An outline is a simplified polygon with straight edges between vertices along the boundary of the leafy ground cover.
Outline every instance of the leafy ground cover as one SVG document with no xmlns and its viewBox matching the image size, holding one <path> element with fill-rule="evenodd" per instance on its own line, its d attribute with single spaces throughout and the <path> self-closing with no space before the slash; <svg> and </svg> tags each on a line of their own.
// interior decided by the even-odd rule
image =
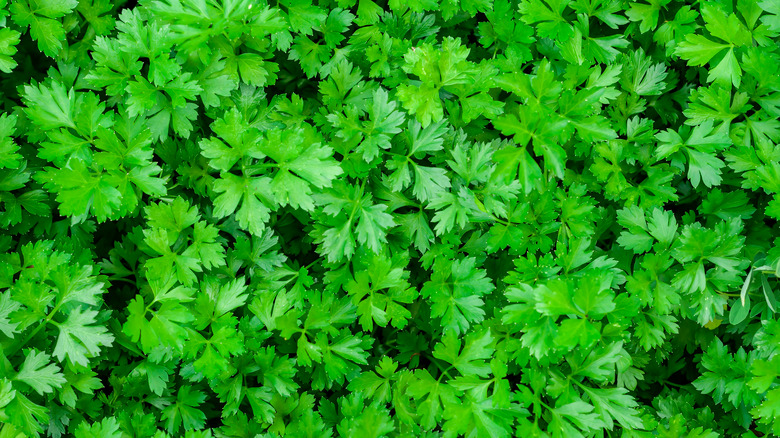
<svg viewBox="0 0 780 438">
<path fill-rule="evenodd" d="M 0 0 L 0 437 L 326 437 L 759 437 L 780 435 L 780 327 L 777 290 L 780 271 L 780 51 L 780 3 L 776 0 L 387 0 L 139 0 Z"/>
</svg>

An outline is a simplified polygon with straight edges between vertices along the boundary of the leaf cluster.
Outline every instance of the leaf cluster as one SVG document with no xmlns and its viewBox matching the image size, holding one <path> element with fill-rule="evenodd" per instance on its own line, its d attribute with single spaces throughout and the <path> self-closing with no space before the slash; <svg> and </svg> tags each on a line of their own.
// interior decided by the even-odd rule
<svg viewBox="0 0 780 438">
<path fill-rule="evenodd" d="M 205 438 L 342 437 L 755 437 L 780 435 L 780 93 L 780 3 L 776 0 L 277 0 L 0 0 L 0 437 Z"/>
</svg>

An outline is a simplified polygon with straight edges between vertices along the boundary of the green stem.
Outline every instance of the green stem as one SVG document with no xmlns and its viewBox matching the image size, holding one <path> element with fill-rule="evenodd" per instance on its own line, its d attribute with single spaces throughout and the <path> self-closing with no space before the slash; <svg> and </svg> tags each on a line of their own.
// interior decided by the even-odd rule
<svg viewBox="0 0 780 438">
<path fill-rule="evenodd" d="M 308 271 L 314 264 L 318 263 L 321 259 L 321 257 L 319 257 L 313 261 L 302 268 Z"/>
<path fill-rule="evenodd" d="M 519 225 L 519 223 L 515 223 L 508 220 L 505 220 L 498 217 L 491 213 L 489 213 L 493 219 L 495 221 L 508 227 L 512 226 Z"/>
<path fill-rule="evenodd" d="M 452 377 L 449 373 L 449 372 L 453 367 L 454 366 L 450 366 L 445 368 L 438 360 L 433 357 L 429 355 L 426 355 L 432 363 L 433 363 L 438 367 L 441 372 L 441 374 L 437 380 L 438 381 L 440 382 L 443 376 L 445 376 L 449 379 L 452 379 Z"/>
<path fill-rule="evenodd" d="M 361 181 L 358 193 L 358 199 L 353 202 L 353 207 L 348 219 L 347 223 L 352 224 L 353 218 L 356 213 L 364 193 L 366 179 L 361 180 Z"/>
<path fill-rule="evenodd" d="M 44 320 L 23 339 L 21 341 L 14 344 L 4 353 L 7 357 L 9 357 L 23 347 L 43 329 L 53 318 L 59 310 L 61 306 L 61 304 L 56 305 Z"/>
<path fill-rule="evenodd" d="M 108 279 L 113 282 L 115 281 L 119 281 L 127 283 L 137 287 L 137 285 L 136 281 L 130 280 L 123 277 L 113 277 Z"/>
</svg>

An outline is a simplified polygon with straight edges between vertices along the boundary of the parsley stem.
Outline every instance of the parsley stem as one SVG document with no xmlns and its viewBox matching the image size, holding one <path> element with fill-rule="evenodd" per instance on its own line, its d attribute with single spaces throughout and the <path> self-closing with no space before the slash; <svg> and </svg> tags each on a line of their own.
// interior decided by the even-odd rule
<svg viewBox="0 0 780 438">
<path fill-rule="evenodd" d="M 574 373 L 567 376 L 567 380 L 572 382 L 584 390 L 586 390 L 590 389 L 583 384 L 577 380 L 572 378 L 573 375 L 577 373 Z"/>
<path fill-rule="evenodd" d="M 25 338 L 18 342 L 10 346 L 8 350 L 4 353 L 8 358 L 17 351 L 23 347 L 43 329 L 53 318 L 59 310 L 62 304 L 57 304 L 52 310 L 43 321 L 40 322 Z"/>
<path fill-rule="evenodd" d="M 308 271 L 309 269 L 317 263 L 320 262 L 322 258 L 320 257 L 319 257 L 313 261 L 302 268 Z M 298 275 L 296 272 L 296 276 Z"/>
<path fill-rule="evenodd" d="M 127 283 L 137 287 L 138 286 L 137 282 L 123 277 L 117 277 L 119 276 L 115 277 L 109 278 L 110 281 L 119 281 Z"/>
<path fill-rule="evenodd" d="M 511 222 L 507 220 L 504 220 L 492 214 L 491 213 L 492 218 L 497 222 L 508 227 L 516 225 L 518 225 L 518 224 Z"/>
<path fill-rule="evenodd" d="M 449 371 L 454 367 L 452 366 L 446 367 L 442 366 L 441 362 L 430 355 L 426 355 L 432 363 L 436 365 L 439 369 L 441 373 L 438 379 L 436 380 L 441 381 L 442 376 L 447 376 L 448 379 L 452 379 L 452 377 L 449 373 Z"/>
<path fill-rule="evenodd" d="M 353 207 L 349 216 L 348 223 L 351 224 L 356 213 L 359 205 L 363 196 L 366 179 L 362 179 L 359 188 L 357 195 L 357 199 L 353 201 Z"/>
</svg>

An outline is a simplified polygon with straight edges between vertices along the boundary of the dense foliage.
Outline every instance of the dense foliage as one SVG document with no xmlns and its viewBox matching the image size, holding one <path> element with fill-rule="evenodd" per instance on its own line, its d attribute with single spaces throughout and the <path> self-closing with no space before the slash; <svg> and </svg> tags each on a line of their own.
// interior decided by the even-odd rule
<svg viewBox="0 0 780 438">
<path fill-rule="evenodd" d="M 416 437 L 755 437 L 780 435 L 780 226 L 780 2 L 776 0 L 276 0 L 138 0 L 0 0 L 0 437 Z"/>
</svg>

